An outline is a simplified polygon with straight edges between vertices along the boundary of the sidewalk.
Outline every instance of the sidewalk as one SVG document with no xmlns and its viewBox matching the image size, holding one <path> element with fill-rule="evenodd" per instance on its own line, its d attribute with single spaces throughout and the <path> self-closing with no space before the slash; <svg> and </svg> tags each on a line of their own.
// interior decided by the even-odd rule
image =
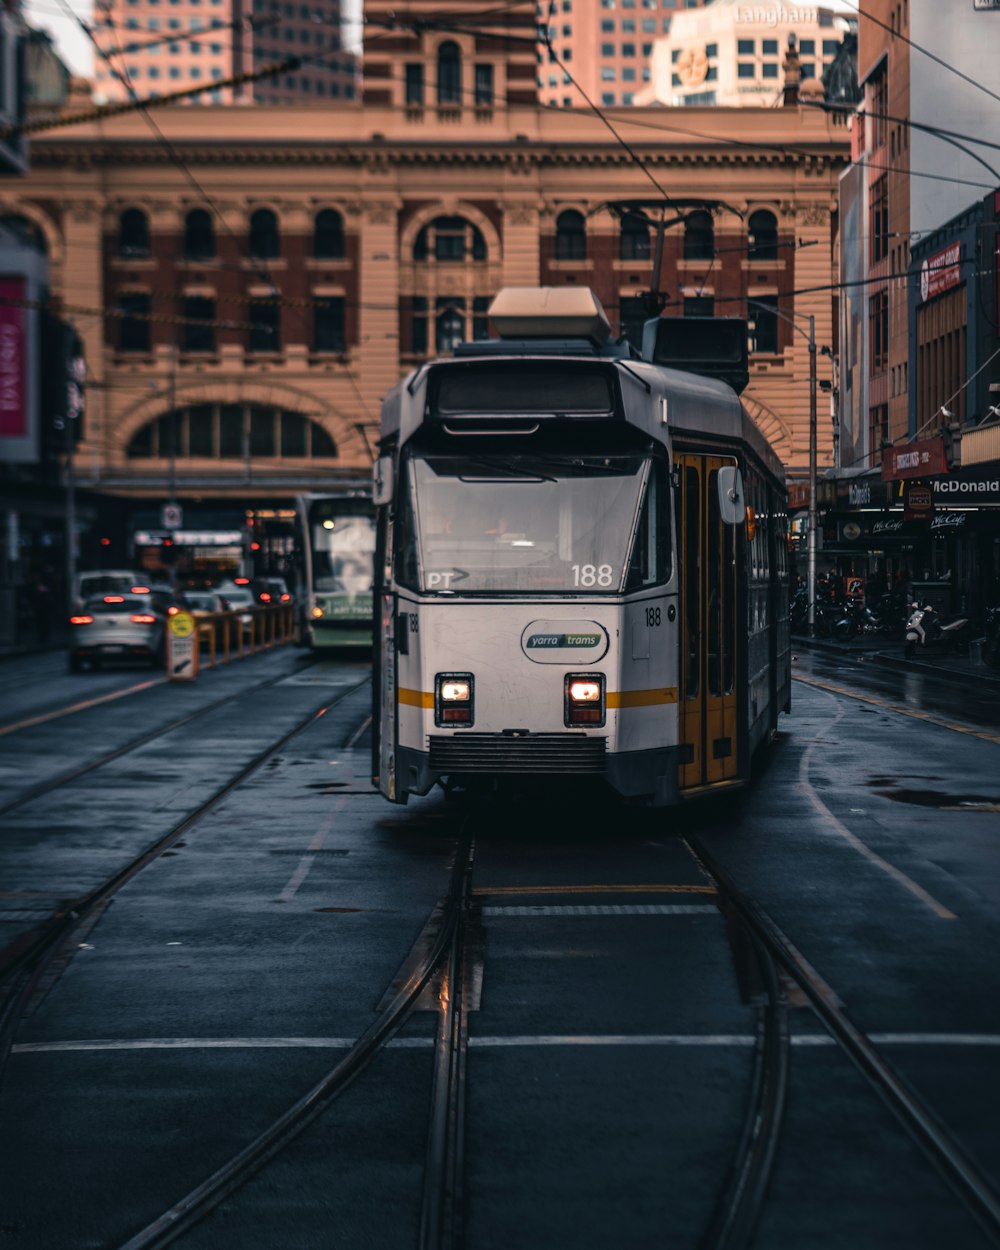
<svg viewBox="0 0 1000 1250">
<path fill-rule="evenodd" d="M 792 634 L 792 649 L 810 650 L 843 656 L 860 657 L 879 666 L 895 670 L 927 673 L 972 685 L 990 685 L 1000 688 L 1000 672 L 981 664 L 975 664 L 967 657 L 959 655 L 930 654 L 909 659 L 903 655 L 903 641 L 894 641 L 884 638 L 862 638 L 842 642 L 828 638 L 810 638 L 800 634 Z"/>
</svg>

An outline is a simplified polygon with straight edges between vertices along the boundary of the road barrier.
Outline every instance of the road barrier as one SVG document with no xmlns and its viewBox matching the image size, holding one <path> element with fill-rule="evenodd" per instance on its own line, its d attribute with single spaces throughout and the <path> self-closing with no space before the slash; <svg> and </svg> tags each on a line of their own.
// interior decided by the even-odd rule
<svg viewBox="0 0 1000 1250">
<path fill-rule="evenodd" d="M 194 665 L 183 675 L 174 673 L 174 667 L 168 656 L 168 673 L 175 679 L 192 679 L 202 665 L 212 668 L 279 646 L 300 641 L 294 606 L 289 603 L 248 607 L 219 612 L 191 614 L 195 624 L 194 636 L 196 643 Z M 168 646 L 174 648 L 178 643 L 168 630 Z M 201 659 L 200 652 L 206 649 L 208 657 Z"/>
</svg>

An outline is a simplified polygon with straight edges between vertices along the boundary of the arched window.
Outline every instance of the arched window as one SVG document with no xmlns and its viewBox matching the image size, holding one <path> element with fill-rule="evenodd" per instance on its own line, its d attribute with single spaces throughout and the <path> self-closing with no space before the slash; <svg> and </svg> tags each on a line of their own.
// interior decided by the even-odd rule
<svg viewBox="0 0 1000 1250">
<path fill-rule="evenodd" d="M 711 260 L 714 255 L 714 227 L 711 214 L 706 211 L 697 211 L 689 214 L 685 221 L 684 246 L 684 259 Z"/>
<path fill-rule="evenodd" d="M 748 259 L 753 260 L 777 260 L 777 221 L 774 214 L 766 210 L 758 210 L 751 214 L 748 223 Z"/>
<path fill-rule="evenodd" d="M 342 259 L 345 254 L 343 220 L 340 213 L 332 209 L 322 209 L 316 216 L 314 224 L 313 254 L 315 258 L 328 259 Z"/>
<path fill-rule="evenodd" d="M 118 246 L 119 254 L 124 257 L 148 257 L 150 253 L 150 243 L 148 219 L 145 213 L 136 207 L 124 211 L 120 216 Z"/>
<path fill-rule="evenodd" d="M 558 216 L 556 223 L 556 259 L 586 259 L 586 234 L 584 216 L 577 210 L 566 210 Z"/>
<path fill-rule="evenodd" d="M 249 247 L 251 256 L 258 259 L 268 259 L 277 258 L 280 254 L 280 242 L 277 217 L 272 210 L 264 208 L 255 211 L 251 216 L 250 225 Z"/>
<path fill-rule="evenodd" d="M 185 220 L 184 243 L 184 254 L 187 259 L 202 260 L 214 257 L 216 253 L 214 227 L 211 215 L 207 210 L 198 208 L 187 213 Z"/>
<path fill-rule="evenodd" d="M 648 224 L 641 215 L 629 213 L 622 218 L 620 240 L 620 258 L 624 260 L 646 259 L 650 257 L 650 240 Z"/>
<path fill-rule="evenodd" d="M 140 428 L 133 436 L 126 450 L 130 459 L 177 457 L 181 459 L 199 458 L 234 461 L 234 468 L 244 465 L 246 456 L 265 459 L 337 458 L 338 450 L 330 434 L 316 422 L 298 413 L 273 407 L 248 404 L 209 404 L 182 407 L 162 415 Z"/>
<path fill-rule="evenodd" d="M 475 261 L 485 261 L 487 257 L 486 243 L 481 231 L 463 217 L 442 217 L 435 219 L 419 231 L 413 245 L 413 260 L 420 262 L 426 261 L 432 254 L 437 262 L 461 262 L 471 257 Z"/>
<path fill-rule="evenodd" d="M 439 105 L 459 104 L 461 100 L 461 56 L 459 46 L 451 40 L 439 46 L 437 61 L 437 101 Z"/>
</svg>

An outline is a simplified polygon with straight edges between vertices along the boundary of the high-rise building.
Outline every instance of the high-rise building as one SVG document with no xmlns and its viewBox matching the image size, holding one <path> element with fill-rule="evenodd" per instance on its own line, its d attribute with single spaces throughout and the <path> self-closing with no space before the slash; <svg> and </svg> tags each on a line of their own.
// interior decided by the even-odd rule
<svg viewBox="0 0 1000 1250">
<path fill-rule="evenodd" d="M 822 5 L 745 4 L 738 0 L 714 0 L 698 11 L 677 13 L 668 31 L 654 40 L 650 81 L 636 96 L 637 104 L 732 107 L 775 104 L 782 89 L 782 60 L 793 36 L 798 50 L 802 83 L 821 79 L 838 54 L 844 37 L 855 22 Z"/>
<path fill-rule="evenodd" d="M 104 54 L 95 65 L 97 98 L 112 101 L 128 99 L 130 85 L 139 97 L 154 97 L 201 86 L 205 91 L 191 97 L 191 103 L 325 104 L 333 100 L 353 100 L 357 93 L 357 57 L 345 49 L 340 0 L 310 0 L 305 4 L 285 0 L 134 0 L 101 0 L 95 10 L 94 35 Z M 214 86 L 231 78 L 285 62 L 294 57 L 300 64 L 287 66 L 282 72 L 234 87 Z"/>
<path fill-rule="evenodd" d="M 992 136 L 1000 77 L 996 53 L 1000 32 L 1000 9 L 995 5 L 949 6 L 946 21 L 934 0 L 870 0 L 860 18 L 858 74 L 865 96 L 853 121 L 852 164 L 840 181 L 841 279 L 843 283 L 840 377 L 841 464 L 845 469 L 880 464 L 882 443 L 937 434 L 953 419 L 965 425 L 983 416 L 970 410 L 962 380 L 976 371 L 970 363 L 973 345 L 965 330 L 964 282 L 929 286 L 935 316 L 917 319 L 937 341 L 946 322 L 954 347 L 933 359 L 923 352 L 919 328 L 912 355 L 908 326 L 909 288 L 921 279 L 911 262 L 911 244 L 946 224 L 997 186 L 993 153 L 975 149 L 975 136 Z M 943 372 L 938 385 L 922 386 L 914 371 L 926 367 Z M 954 401 L 929 412 L 920 396 L 949 396 Z M 963 255 L 957 273 L 963 280 L 977 259 Z"/>
<path fill-rule="evenodd" d="M 589 101 L 602 107 L 629 106 L 637 102 L 638 93 L 651 82 L 652 55 L 656 39 L 668 34 L 680 10 L 700 8 L 706 0 L 538 0 L 538 22 L 548 28 L 548 46 L 539 47 L 537 80 L 539 100 L 548 106 L 585 107 Z"/>
</svg>

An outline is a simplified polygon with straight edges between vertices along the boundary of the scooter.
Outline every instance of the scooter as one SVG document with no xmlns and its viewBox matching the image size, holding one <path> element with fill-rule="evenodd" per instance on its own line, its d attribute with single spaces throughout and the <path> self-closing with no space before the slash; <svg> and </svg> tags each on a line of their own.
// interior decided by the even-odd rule
<svg viewBox="0 0 1000 1250">
<path fill-rule="evenodd" d="M 943 625 L 935 608 L 929 603 L 922 606 L 915 602 L 911 606 L 911 613 L 907 621 L 903 654 L 909 659 L 920 649 L 933 649 L 946 654 L 959 648 L 964 639 L 969 622 L 967 618 L 957 618 Z"/>
</svg>

